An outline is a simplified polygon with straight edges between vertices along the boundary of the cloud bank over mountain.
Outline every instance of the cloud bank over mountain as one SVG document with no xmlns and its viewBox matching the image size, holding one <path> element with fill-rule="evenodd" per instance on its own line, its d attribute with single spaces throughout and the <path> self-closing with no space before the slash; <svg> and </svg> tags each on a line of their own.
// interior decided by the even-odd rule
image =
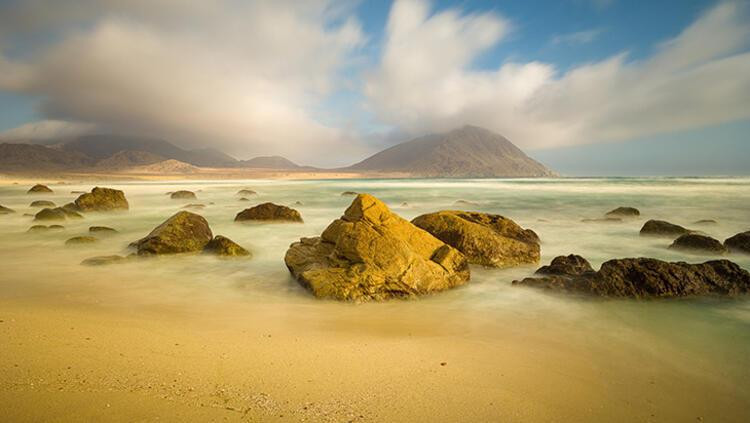
<svg viewBox="0 0 750 423">
<path fill-rule="evenodd" d="M 373 151 L 372 132 L 387 131 L 416 135 L 473 124 L 501 133 L 520 147 L 530 149 L 624 140 L 655 134 L 690 129 L 750 118 L 750 16 L 746 2 L 722 2 L 708 9 L 678 35 L 655 46 L 651 54 L 635 59 L 626 51 L 614 52 L 606 59 L 561 69 L 553 63 L 505 60 L 497 68 L 477 67 L 476 62 L 510 36 L 523 37 L 523 26 L 496 12 L 467 12 L 458 7 L 437 10 L 426 0 L 396 0 L 391 7 L 381 40 L 366 32 L 351 3 L 333 0 L 308 1 L 188 2 L 105 1 L 51 2 L 32 0 L 8 3 L 0 14 L 0 90 L 38 98 L 38 110 L 45 121 L 27 124 L 3 134 L 4 138 L 92 132 L 126 133 L 158 137 L 193 146 L 212 146 L 243 155 L 276 154 L 319 165 L 340 165 Z M 320 117 L 331 113 L 347 113 L 347 108 L 327 109 L 342 90 L 355 97 L 356 106 L 371 113 L 371 122 L 343 126 Z"/>
</svg>

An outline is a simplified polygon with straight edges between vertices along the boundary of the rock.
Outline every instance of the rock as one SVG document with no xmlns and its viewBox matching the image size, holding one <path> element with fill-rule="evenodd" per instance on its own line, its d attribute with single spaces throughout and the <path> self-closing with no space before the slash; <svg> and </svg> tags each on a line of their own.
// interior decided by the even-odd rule
<svg viewBox="0 0 750 423">
<path fill-rule="evenodd" d="M 34 217 L 35 215 L 31 213 L 25 213 L 21 216 L 26 217 Z"/>
<path fill-rule="evenodd" d="M 104 256 L 97 256 L 85 259 L 80 263 L 83 265 L 96 266 L 114 264 L 123 263 L 130 260 L 132 256 L 125 257 L 117 255 L 108 255 Z"/>
<path fill-rule="evenodd" d="M 409 207 L 409 203 L 407 202 L 402 202 L 401 205 L 401 207 Z"/>
<path fill-rule="evenodd" d="M 231 240 L 221 235 L 217 235 L 203 248 L 203 252 L 223 256 L 251 256 L 250 252 Z"/>
<path fill-rule="evenodd" d="M 10 214 L 15 213 L 15 211 L 9 208 L 0 205 L 0 214 Z"/>
<path fill-rule="evenodd" d="M 693 224 L 698 225 L 712 225 L 717 224 L 717 221 L 712 219 L 703 219 L 693 222 Z"/>
<path fill-rule="evenodd" d="M 513 285 L 524 285 L 558 292 L 575 293 L 603 297 L 656 298 L 682 297 L 711 295 L 732 296 L 750 293 L 750 273 L 729 260 L 716 260 L 698 264 L 690 264 L 683 262 L 669 262 L 648 258 L 628 258 L 610 260 L 601 265 L 600 270 L 596 272 L 585 270 L 585 265 L 571 267 L 573 271 L 568 273 L 526 278 L 522 280 L 513 281 Z"/>
<path fill-rule="evenodd" d="M 65 226 L 59 225 L 52 225 L 48 226 L 44 225 L 33 225 L 26 231 L 29 233 L 35 233 L 46 232 L 52 230 L 63 230 Z"/>
<path fill-rule="evenodd" d="M 745 232 L 739 233 L 729 238 L 724 241 L 724 245 L 729 251 L 750 254 L 750 230 Z"/>
<path fill-rule="evenodd" d="M 180 211 L 155 228 L 145 237 L 131 244 L 137 249 L 137 255 L 169 254 L 193 252 L 199 252 L 212 240 L 213 235 L 206 219 L 199 215 L 186 211 Z"/>
<path fill-rule="evenodd" d="M 181 191 L 177 191 L 170 194 L 170 198 L 173 199 L 197 199 L 196 195 L 193 192 L 185 190 L 179 190 Z"/>
<path fill-rule="evenodd" d="M 390 211 L 384 203 L 369 194 L 359 194 L 341 217 L 334 221 L 325 229 L 320 237 L 304 238 L 292 244 L 285 255 L 285 263 L 294 277 L 317 297 L 356 302 L 379 301 L 394 298 L 408 298 L 449 289 L 464 284 L 469 280 L 470 272 L 467 259 L 462 253 Z"/>
<path fill-rule="evenodd" d="M 184 206 L 181 208 L 186 209 L 193 209 L 197 210 L 204 209 L 206 206 L 203 204 L 188 204 Z"/>
<path fill-rule="evenodd" d="M 552 260 L 550 265 L 543 266 L 536 271 L 535 274 L 550 275 L 557 275 L 580 276 L 594 271 L 589 262 L 584 258 L 578 255 L 571 254 L 567 256 L 557 256 Z"/>
<path fill-rule="evenodd" d="M 244 202 L 251 201 L 247 198 L 243 197 L 241 198 L 237 201 L 242 201 Z"/>
<path fill-rule="evenodd" d="M 612 217 L 635 217 L 640 216 L 640 212 L 638 209 L 631 207 L 619 207 L 606 213 L 605 216 Z"/>
<path fill-rule="evenodd" d="M 623 221 L 622 218 L 616 217 L 605 217 L 603 218 L 585 218 L 581 220 L 581 222 L 586 223 L 620 223 Z"/>
<path fill-rule="evenodd" d="M 727 252 L 726 248 L 722 244 L 721 242 L 711 237 L 705 235 L 694 233 L 689 233 L 680 236 L 668 247 L 671 249 L 680 250 L 688 252 L 699 253 L 704 253 L 723 254 Z"/>
<path fill-rule="evenodd" d="M 35 215 L 34 220 L 37 221 L 60 220 L 66 220 L 68 215 L 63 208 L 57 207 L 59 208 L 45 208 L 40 211 Z"/>
<path fill-rule="evenodd" d="M 353 191 L 345 191 L 341 193 L 341 196 L 354 196 L 358 195 L 358 193 Z"/>
<path fill-rule="evenodd" d="M 76 236 L 66 240 L 65 245 L 74 245 L 89 244 L 93 243 L 98 242 L 98 238 L 91 236 Z"/>
<path fill-rule="evenodd" d="M 31 203 L 30 203 L 29 207 L 56 207 L 56 205 L 54 202 L 47 200 L 38 200 Z"/>
<path fill-rule="evenodd" d="M 84 191 L 72 191 L 69 193 L 73 194 L 77 194 L 78 195 L 87 193 Z"/>
<path fill-rule="evenodd" d="M 254 191 L 249 189 L 241 189 L 235 194 L 237 195 L 246 196 L 258 194 Z"/>
<path fill-rule="evenodd" d="M 85 212 L 102 212 L 118 210 L 129 210 L 129 205 L 123 191 L 109 188 L 94 187 L 91 192 L 80 195 L 74 202 L 80 211 Z"/>
<path fill-rule="evenodd" d="M 464 200 L 458 200 L 454 202 L 455 207 L 456 206 L 466 206 L 475 207 L 479 206 L 479 204 L 475 202 Z"/>
<path fill-rule="evenodd" d="M 505 268 L 530 263 L 538 263 L 540 256 L 539 237 L 532 231 L 521 227 L 512 220 L 499 215 L 474 212 L 452 211 L 441 211 L 433 213 L 425 214 L 412 220 L 413 225 L 425 230 L 440 240 L 455 248 L 465 255 L 470 263 L 494 267 Z"/>
<path fill-rule="evenodd" d="M 28 194 L 45 193 L 53 193 L 53 190 L 52 190 L 46 186 L 41 184 L 36 184 L 27 191 Z"/>
<path fill-rule="evenodd" d="M 104 226 L 90 226 L 88 230 L 89 230 L 90 233 L 109 234 L 113 234 L 118 232 L 118 231 L 112 228 Z"/>
<path fill-rule="evenodd" d="M 68 212 L 74 213 L 78 213 L 82 211 L 76 204 L 71 202 L 72 203 L 67 203 L 61 207 L 64 210 Z"/>
<path fill-rule="evenodd" d="M 304 204 L 300 201 L 295 201 L 293 205 L 298 206 L 303 206 Z"/>
<path fill-rule="evenodd" d="M 234 220 L 237 221 L 278 221 L 297 222 L 302 223 L 303 219 L 298 211 L 294 209 L 285 206 L 267 202 L 244 210 L 238 213 Z"/>
<path fill-rule="evenodd" d="M 658 220 L 648 220 L 643 226 L 640 231 L 640 236 L 676 237 L 690 232 L 691 231 L 681 226 L 664 221 Z"/>
<path fill-rule="evenodd" d="M 65 228 L 64 226 L 55 224 L 56 225 L 49 225 L 48 228 L 50 230 L 64 230 Z"/>
</svg>

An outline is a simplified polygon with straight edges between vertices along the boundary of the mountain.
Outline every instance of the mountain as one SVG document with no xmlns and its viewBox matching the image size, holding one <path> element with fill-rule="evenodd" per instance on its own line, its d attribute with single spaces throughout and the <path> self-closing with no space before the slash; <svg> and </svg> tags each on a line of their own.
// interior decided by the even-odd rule
<svg viewBox="0 0 750 423">
<path fill-rule="evenodd" d="M 436 177 L 532 177 L 555 176 L 554 172 L 529 157 L 503 136 L 477 126 L 465 126 L 446 133 L 426 135 L 389 148 L 345 169 L 351 171 L 368 172 L 404 172 L 415 176 Z"/>
<path fill-rule="evenodd" d="M 165 158 L 159 155 L 152 153 L 143 151 L 123 150 L 105 159 L 101 160 L 96 163 L 96 167 L 103 169 L 120 169 L 138 166 L 148 165 L 165 160 Z"/>
<path fill-rule="evenodd" d="M 198 166 L 211 167 L 232 167 L 237 165 L 238 161 L 234 158 L 212 149 L 188 150 L 183 149 L 163 140 L 150 138 L 116 135 L 85 135 L 59 145 L 56 147 L 64 151 L 81 153 L 98 161 L 108 158 L 121 151 L 140 151 L 154 154 L 169 159 L 173 159 Z"/>
<path fill-rule="evenodd" d="M 0 169 L 21 171 L 26 170 L 52 170 L 79 169 L 89 167 L 96 161 L 85 155 L 77 152 L 61 151 L 40 145 L 4 143 L 0 145 Z"/>
<path fill-rule="evenodd" d="M 166 160 L 143 166 L 139 166 L 128 169 L 129 172 L 142 173 L 159 173 L 163 174 L 182 173 L 194 173 L 200 170 L 200 169 L 190 164 L 172 159 Z"/>
<path fill-rule="evenodd" d="M 240 166 L 250 168 L 277 169 L 298 169 L 302 167 L 282 156 L 261 156 L 246 160 L 240 161 Z"/>
</svg>

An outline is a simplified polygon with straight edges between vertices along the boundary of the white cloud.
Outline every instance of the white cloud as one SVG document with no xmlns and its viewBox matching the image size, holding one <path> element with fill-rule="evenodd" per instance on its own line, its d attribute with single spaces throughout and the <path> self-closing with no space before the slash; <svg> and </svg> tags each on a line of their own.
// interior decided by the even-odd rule
<svg viewBox="0 0 750 423">
<path fill-rule="evenodd" d="M 559 45 L 559 44 L 576 45 L 587 44 L 592 42 L 602 33 L 602 29 L 596 28 L 598 29 L 593 29 L 565 34 L 556 35 L 552 37 L 552 44 Z"/>
<path fill-rule="evenodd" d="M 504 134 L 521 146 L 535 148 L 627 139 L 663 132 L 689 129 L 750 117 L 750 53 L 743 52 L 750 39 L 750 20 L 743 4 L 731 2 L 722 3 L 708 11 L 676 37 L 661 44 L 651 57 L 632 62 L 624 52 L 602 61 L 578 66 L 562 74 L 552 65 L 538 62 L 504 64 L 495 70 L 475 71 L 471 65 L 487 48 L 501 41 L 508 22 L 496 14 L 463 15 L 456 9 L 430 15 L 427 1 L 398 0 L 390 13 L 386 44 L 379 68 L 367 77 L 366 92 L 374 110 L 382 121 L 414 133 L 445 130 L 468 123 L 487 127 Z"/>
<path fill-rule="evenodd" d="M 346 16 L 339 5 L 330 1 L 297 2 L 275 1 L 235 2 L 184 10 L 180 9 L 181 2 L 156 3 L 153 8 L 146 2 L 125 3 L 112 1 L 106 5 L 118 5 L 92 17 L 76 7 L 69 20 L 92 19 L 90 25 L 64 31 L 60 41 L 33 53 L 24 61 L 1 60 L 0 88 L 42 97 L 41 111 L 51 119 L 89 123 L 118 132 L 147 134 L 167 138 L 173 141 L 226 148 L 243 156 L 258 154 L 282 154 L 301 161 L 325 148 L 344 152 L 359 151 L 347 132 L 318 123 L 311 112 L 333 89 L 364 38 L 358 21 Z M 54 12 L 43 8 L 42 21 L 54 19 Z M 179 18 L 162 13 L 165 8 L 176 11 Z"/>
</svg>

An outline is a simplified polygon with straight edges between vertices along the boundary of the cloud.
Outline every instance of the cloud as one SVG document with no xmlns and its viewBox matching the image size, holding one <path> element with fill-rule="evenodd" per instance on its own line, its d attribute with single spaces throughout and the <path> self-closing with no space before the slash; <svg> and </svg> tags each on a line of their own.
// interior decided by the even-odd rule
<svg viewBox="0 0 750 423">
<path fill-rule="evenodd" d="M 15 128 L 0 133 L 0 141 L 5 142 L 35 142 L 53 139 L 62 139 L 71 138 L 96 131 L 95 125 L 55 120 L 45 120 L 41 121 L 27 123 Z"/>
<path fill-rule="evenodd" d="M 314 119 L 315 107 L 334 91 L 364 40 L 360 24 L 346 14 L 346 8 L 332 1 L 313 1 L 302 4 L 290 1 L 218 2 L 195 2 L 203 5 L 182 7 L 184 2 L 120 2 L 112 0 L 103 3 L 82 1 L 70 7 L 51 5 L 40 9 L 33 0 L 22 16 L 38 14 L 37 20 L 27 17 L 30 22 L 53 22 L 63 29 L 57 42 L 38 48 L 18 61 L 0 56 L 0 89 L 41 97 L 40 112 L 49 119 L 92 124 L 111 131 L 159 136 L 180 143 L 215 146 L 246 156 L 257 154 L 282 154 L 303 161 L 312 154 L 327 149 L 350 153 L 360 151 L 346 131 L 326 126 Z"/>
<path fill-rule="evenodd" d="M 556 45 L 562 44 L 571 45 L 576 45 L 587 44 L 592 42 L 602 33 L 602 29 L 592 29 L 588 30 L 576 32 L 565 34 L 561 34 L 553 36 L 551 42 Z"/>
<path fill-rule="evenodd" d="M 493 70 L 475 70 L 471 64 L 489 48 L 500 42 L 509 25 L 506 19 L 493 13 L 465 15 L 455 8 L 431 15 L 429 2 L 414 0 L 398 0 L 390 12 L 385 46 L 378 68 L 367 77 L 365 91 L 373 110 L 382 121 L 412 133 L 445 130 L 468 123 L 483 126 L 502 133 L 525 148 L 539 148 L 628 139 L 664 132 L 684 130 L 750 118 L 750 53 L 745 52 L 750 38 L 750 21 L 744 4 L 732 2 L 721 3 L 706 12 L 677 36 L 658 45 L 651 57 L 631 61 L 625 51 L 601 61 L 577 66 L 562 74 L 554 65 L 540 62 L 517 63 L 509 62 Z"/>
</svg>

